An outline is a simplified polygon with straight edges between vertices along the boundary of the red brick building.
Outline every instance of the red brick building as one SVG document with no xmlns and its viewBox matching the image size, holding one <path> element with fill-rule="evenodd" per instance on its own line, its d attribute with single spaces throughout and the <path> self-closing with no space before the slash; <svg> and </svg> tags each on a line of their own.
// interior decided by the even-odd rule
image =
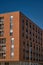
<svg viewBox="0 0 43 65">
<path fill-rule="evenodd" d="M 42 58 L 43 55 L 42 50 L 43 46 L 42 48 L 43 40 L 43 35 L 42 37 L 43 34 L 42 29 L 39 27 L 28 18 L 23 14 L 20 12 L 12 12 L 8 13 L 0 14 L 0 65 L 38 65 L 42 64 L 43 60 L 42 62 L 43 59 Z"/>
</svg>

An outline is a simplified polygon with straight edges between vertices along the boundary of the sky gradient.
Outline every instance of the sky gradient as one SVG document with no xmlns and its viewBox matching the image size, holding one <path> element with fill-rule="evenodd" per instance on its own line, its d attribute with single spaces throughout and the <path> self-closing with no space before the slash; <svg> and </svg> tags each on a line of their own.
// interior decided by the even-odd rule
<svg viewBox="0 0 43 65">
<path fill-rule="evenodd" d="M 3 13 L 8 12 L 21 11 L 22 12 L 29 18 L 34 22 L 41 28 L 43 29 L 43 0 L 0 0 L 0 14 Z"/>
</svg>

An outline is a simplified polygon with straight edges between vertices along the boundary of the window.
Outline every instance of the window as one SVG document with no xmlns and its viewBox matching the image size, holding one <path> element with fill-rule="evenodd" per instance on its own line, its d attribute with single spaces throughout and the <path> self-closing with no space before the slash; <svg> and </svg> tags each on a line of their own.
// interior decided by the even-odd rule
<svg viewBox="0 0 43 65">
<path fill-rule="evenodd" d="M 22 24 L 22 29 L 24 32 L 24 26 Z"/>
<path fill-rule="evenodd" d="M 36 42 L 37 44 L 37 39 Z"/>
<path fill-rule="evenodd" d="M 13 30 L 11 28 L 10 32 L 10 36 L 14 35 L 13 34 Z"/>
<path fill-rule="evenodd" d="M 0 29 L 3 29 L 4 28 L 4 24 L 0 24 Z"/>
<path fill-rule="evenodd" d="M 34 26 L 33 24 L 33 31 L 35 27 Z"/>
<path fill-rule="evenodd" d="M 14 45 L 12 43 L 11 48 L 14 48 Z"/>
<path fill-rule="evenodd" d="M 31 30 L 30 33 L 31 35 Z"/>
<path fill-rule="evenodd" d="M 6 49 L 6 45 L 4 45 L 3 47 L 2 45 L 2 50 L 5 51 Z"/>
<path fill-rule="evenodd" d="M 41 36 L 41 40 L 42 42 L 42 38 Z"/>
<path fill-rule="evenodd" d="M 29 46 L 29 42 L 28 44 L 29 41 L 27 41 L 27 46 Z"/>
<path fill-rule="evenodd" d="M 23 53 L 25 53 L 25 49 L 23 49 Z"/>
<path fill-rule="evenodd" d="M 31 22 L 30 24 L 30 29 L 31 27 Z"/>
<path fill-rule="evenodd" d="M 34 37 L 34 32 L 33 35 Z"/>
<path fill-rule="evenodd" d="M 26 20 L 26 24 L 28 27 L 28 20 Z"/>
<path fill-rule="evenodd" d="M 40 45 L 39 47 L 39 53 L 40 51 Z"/>
<path fill-rule="evenodd" d="M 33 40 L 31 38 L 30 36 L 30 40 Z"/>
<path fill-rule="evenodd" d="M 26 39 L 28 39 L 28 35 L 26 35 Z"/>
<path fill-rule="evenodd" d="M 6 43 L 6 38 L 0 38 L 0 45 L 2 43 Z"/>
<path fill-rule="evenodd" d="M 26 29 L 27 34 L 28 33 L 28 29 Z"/>
<path fill-rule="evenodd" d="M 22 34 L 22 37 L 24 37 L 24 31 Z"/>
<path fill-rule="evenodd" d="M 32 59 L 35 61 L 35 58 Z"/>
<path fill-rule="evenodd" d="M 10 16 L 10 22 L 12 22 L 13 18 L 13 16 Z"/>
<path fill-rule="evenodd" d="M 35 60 L 38 61 L 38 58 Z"/>
<path fill-rule="evenodd" d="M 34 48 L 35 50 L 35 46 L 34 44 Z"/>
<path fill-rule="evenodd" d="M 22 19 L 22 27 L 24 27 L 24 19 Z"/>
<path fill-rule="evenodd" d="M 10 29 L 12 29 L 13 25 L 12 21 L 13 23 L 13 16 L 11 16 L 10 19 Z"/>
<path fill-rule="evenodd" d="M 22 19 L 22 23 L 24 26 L 24 19 Z"/>
<path fill-rule="evenodd" d="M 29 59 L 32 60 L 32 57 Z"/>
<path fill-rule="evenodd" d="M 40 62 L 40 59 L 39 60 Z"/>
<path fill-rule="evenodd" d="M 14 56 L 14 52 L 11 52 L 11 56 L 13 57 Z"/>
<path fill-rule="evenodd" d="M 23 21 L 22 23 L 22 29 L 24 32 L 24 26 L 25 28 Z"/>
<path fill-rule="evenodd" d="M 34 39 L 33 37 L 33 41 L 34 43 Z"/>
<path fill-rule="evenodd" d="M 25 42 L 23 42 L 24 47 L 25 46 Z"/>
<path fill-rule="evenodd" d="M 32 42 L 30 42 L 30 47 L 32 47 Z"/>
<path fill-rule="evenodd" d="M 14 55 L 14 38 L 11 38 L 11 56 L 13 59 Z"/>
<path fill-rule="evenodd" d="M 38 30 L 39 35 L 40 34 L 40 30 Z"/>
<path fill-rule="evenodd" d="M 13 16 L 10 16 L 10 36 L 14 35 L 13 34 Z M 11 56 L 13 59 L 14 55 L 14 38 L 11 38 Z"/>
<path fill-rule="evenodd" d="M 42 31 L 40 32 L 41 34 L 42 37 Z"/>
<path fill-rule="evenodd" d="M 32 48 L 30 46 L 29 51 L 31 55 L 32 53 Z"/>
<path fill-rule="evenodd" d="M 29 60 L 29 56 L 25 58 L 27 59 L 25 60 Z"/>
<path fill-rule="evenodd" d="M 40 58 L 40 53 L 39 56 Z"/>
<path fill-rule="evenodd" d="M 0 59 L 5 59 L 6 55 L 5 50 L 4 53 L 0 53 Z"/>
<path fill-rule="evenodd" d="M 5 65 L 9 65 L 9 62 L 5 62 Z"/>
<path fill-rule="evenodd" d="M 11 38 L 11 51 L 14 51 L 14 38 Z"/>
<path fill-rule="evenodd" d="M 13 25 L 12 20 L 13 22 L 13 16 L 10 16 L 10 36 L 12 36 L 13 32 L 13 28 L 12 30 Z"/>
<path fill-rule="evenodd" d="M 38 57 L 38 53 L 36 53 L 36 59 Z"/>
<path fill-rule="evenodd" d="M 6 38 L 0 38 L 0 52 L 2 51 L 4 52 L 0 53 L 0 59 L 1 58 L 5 58 L 6 56 L 6 43 L 5 45 L 6 41 Z"/>
<path fill-rule="evenodd" d="M 6 38 L 2 38 L 2 43 L 6 43 Z"/>
<path fill-rule="evenodd" d="M 29 50 L 26 50 L 26 53 L 29 53 Z"/>
<path fill-rule="evenodd" d="M 38 51 L 38 46 L 36 46 L 36 50 Z"/>
<path fill-rule="evenodd" d="M 3 23 L 4 19 L 4 17 L 0 17 L 0 23 Z"/>
<path fill-rule="evenodd" d="M 14 44 L 14 38 L 11 38 L 11 44 Z"/>
<path fill-rule="evenodd" d="M 5 31 L 0 31 L 0 36 L 3 36 L 4 32 Z"/>
<path fill-rule="evenodd" d="M 36 28 L 36 33 L 37 31 L 37 26 Z"/>
<path fill-rule="evenodd" d="M 32 60 L 32 55 L 29 56 L 30 60 Z"/>
<path fill-rule="evenodd" d="M 25 59 L 25 52 L 23 55 L 23 59 Z"/>
<path fill-rule="evenodd" d="M 36 37 L 37 39 L 37 34 Z"/>
<path fill-rule="evenodd" d="M 10 24 L 10 29 L 14 28 L 13 27 L 13 24 L 11 22 Z"/>
</svg>

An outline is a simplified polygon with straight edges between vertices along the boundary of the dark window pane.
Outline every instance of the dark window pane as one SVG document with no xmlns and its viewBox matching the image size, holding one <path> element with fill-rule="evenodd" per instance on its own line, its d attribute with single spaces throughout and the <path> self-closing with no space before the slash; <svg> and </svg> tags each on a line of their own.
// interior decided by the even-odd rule
<svg viewBox="0 0 43 65">
<path fill-rule="evenodd" d="M 5 65 L 9 65 L 9 62 L 5 62 Z"/>
</svg>

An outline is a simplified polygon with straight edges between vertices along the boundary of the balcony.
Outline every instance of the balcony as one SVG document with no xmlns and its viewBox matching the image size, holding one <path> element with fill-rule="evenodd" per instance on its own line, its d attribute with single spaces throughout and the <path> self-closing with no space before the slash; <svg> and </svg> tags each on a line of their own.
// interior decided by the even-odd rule
<svg viewBox="0 0 43 65">
<path fill-rule="evenodd" d="M 3 46 L 4 45 L 1 46 L 0 44 L 0 59 L 2 59 L 6 57 L 6 49 L 5 45 Z"/>
<path fill-rule="evenodd" d="M 5 45 L 3 46 L 0 45 L 0 53 L 4 53 L 6 49 L 6 46 Z"/>
<path fill-rule="evenodd" d="M 0 59 L 2 59 L 6 57 L 6 54 L 4 53 L 0 53 Z"/>
</svg>

